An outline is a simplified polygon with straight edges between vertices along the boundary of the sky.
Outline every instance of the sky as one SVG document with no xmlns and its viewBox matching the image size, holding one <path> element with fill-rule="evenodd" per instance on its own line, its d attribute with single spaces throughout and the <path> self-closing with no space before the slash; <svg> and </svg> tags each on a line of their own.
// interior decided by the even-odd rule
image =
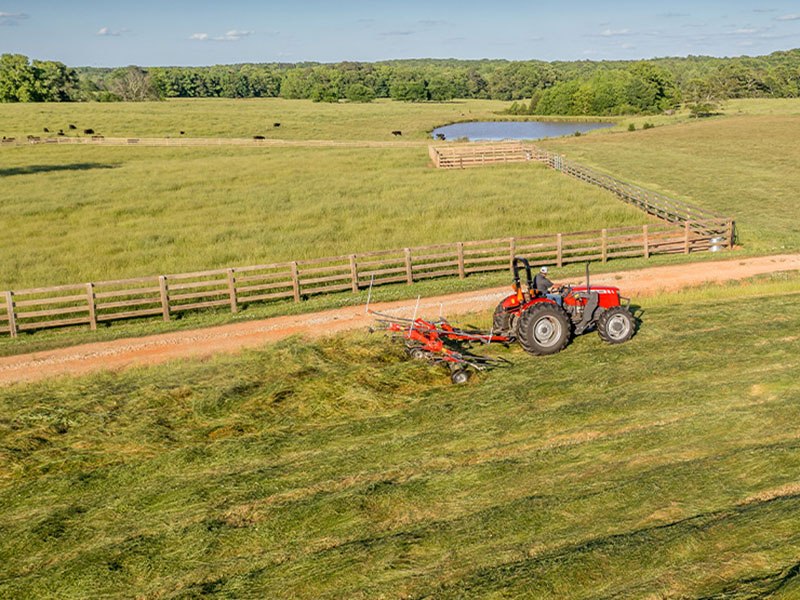
<svg viewBox="0 0 800 600">
<path fill-rule="evenodd" d="M 228 64 L 246 62 L 335 62 L 419 58 L 579 60 L 628 59 L 694 55 L 728 56 L 757 55 L 800 47 L 800 1 L 707 1 L 671 0 L 667 2 L 574 0 L 567 2 L 527 0 L 486 1 L 421 0 L 260 0 L 195 1 L 177 0 L 0 0 L 0 53 L 20 53 L 36 59 L 61 61 L 71 66 L 147 66 Z"/>
</svg>

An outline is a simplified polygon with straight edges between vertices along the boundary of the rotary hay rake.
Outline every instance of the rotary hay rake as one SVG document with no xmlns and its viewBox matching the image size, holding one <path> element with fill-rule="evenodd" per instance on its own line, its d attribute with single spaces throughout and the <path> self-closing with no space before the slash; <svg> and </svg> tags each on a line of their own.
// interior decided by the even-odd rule
<svg viewBox="0 0 800 600">
<path fill-rule="evenodd" d="M 475 329 L 467 329 L 452 325 L 442 318 L 432 322 L 421 318 L 403 318 L 372 311 L 368 311 L 377 319 L 371 331 L 383 331 L 388 333 L 393 340 L 404 344 L 405 351 L 411 358 L 441 365 L 449 369 L 452 383 L 462 384 L 467 382 L 472 371 L 482 371 L 493 368 L 512 364 L 505 359 L 474 354 L 469 350 L 474 344 L 500 343 L 506 345 L 511 342 L 513 338 Z"/>
</svg>

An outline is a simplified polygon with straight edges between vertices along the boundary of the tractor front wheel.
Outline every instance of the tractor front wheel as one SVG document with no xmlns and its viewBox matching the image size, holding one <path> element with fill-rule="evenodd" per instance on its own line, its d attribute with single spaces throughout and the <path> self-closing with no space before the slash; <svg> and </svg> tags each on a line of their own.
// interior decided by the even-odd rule
<svg viewBox="0 0 800 600">
<path fill-rule="evenodd" d="M 564 310 L 554 303 L 542 302 L 533 305 L 521 314 L 518 324 L 519 340 L 524 350 L 531 354 L 538 355 L 548 355 L 560 352 L 568 343 L 572 333 L 570 320 Z"/>
<path fill-rule="evenodd" d="M 633 335 L 635 331 L 635 323 L 633 315 L 625 307 L 617 306 L 604 311 L 600 316 L 597 322 L 597 331 L 602 340 L 611 344 L 620 344 L 629 340 Z"/>
</svg>

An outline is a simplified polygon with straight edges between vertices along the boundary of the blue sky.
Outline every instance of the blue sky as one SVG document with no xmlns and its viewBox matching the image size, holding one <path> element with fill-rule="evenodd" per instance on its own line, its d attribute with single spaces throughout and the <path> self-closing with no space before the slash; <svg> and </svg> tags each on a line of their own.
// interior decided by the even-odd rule
<svg viewBox="0 0 800 600">
<path fill-rule="evenodd" d="M 663 56 L 707 55 L 722 56 L 757 55 L 800 46 L 800 2 L 770 1 L 761 2 L 672 0 L 668 2 L 621 1 L 617 2 L 509 0 L 500 2 L 391 0 L 329 0 L 192 2 L 185 0 L 0 0 L 0 52 L 22 53 L 33 58 L 59 60 L 72 66 L 171 65 L 200 65 L 241 62 L 372 61 L 396 58 L 486 58 L 564 60 L 636 59 Z"/>
</svg>

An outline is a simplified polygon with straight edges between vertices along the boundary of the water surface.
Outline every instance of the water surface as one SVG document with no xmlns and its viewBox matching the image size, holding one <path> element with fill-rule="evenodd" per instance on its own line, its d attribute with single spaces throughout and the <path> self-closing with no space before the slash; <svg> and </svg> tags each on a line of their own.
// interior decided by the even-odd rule
<svg viewBox="0 0 800 600">
<path fill-rule="evenodd" d="M 557 122 L 535 121 L 502 121 L 498 122 L 479 122 L 457 123 L 437 128 L 433 132 L 434 139 L 439 134 L 444 134 L 446 140 L 465 138 L 471 141 L 493 141 L 509 139 L 516 140 L 534 140 L 568 135 L 572 135 L 576 132 L 584 133 L 597 129 L 611 127 L 614 123 L 588 122 L 573 122 L 561 121 Z"/>
</svg>

